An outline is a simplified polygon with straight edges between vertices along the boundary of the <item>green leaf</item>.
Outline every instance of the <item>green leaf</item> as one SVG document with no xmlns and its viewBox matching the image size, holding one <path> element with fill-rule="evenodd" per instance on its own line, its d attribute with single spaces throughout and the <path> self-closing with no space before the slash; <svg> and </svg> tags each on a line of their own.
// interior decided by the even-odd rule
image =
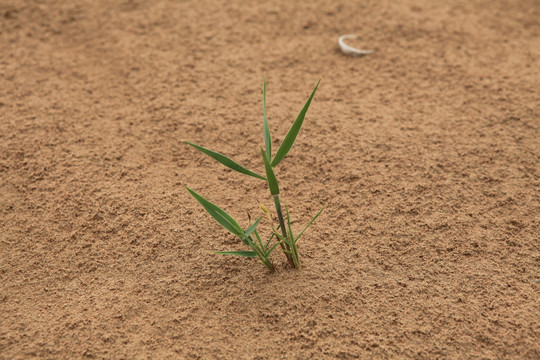
<svg viewBox="0 0 540 360">
<path fill-rule="evenodd" d="M 263 246 L 261 238 L 256 229 L 254 232 L 254 234 L 255 234 L 259 244 L 260 245 L 260 249 L 264 252 L 266 248 Z"/>
<path fill-rule="evenodd" d="M 188 144 L 211 157 L 222 164 L 236 171 L 259 179 L 266 180 L 266 178 L 240 165 L 231 159 L 224 155 L 205 148 L 203 147 L 187 141 L 184 142 Z"/>
<path fill-rule="evenodd" d="M 289 231 L 288 235 L 292 241 L 294 238 L 292 231 L 291 223 L 290 218 L 289 212 L 287 204 L 285 204 L 286 214 L 288 227 L 288 231 Z"/>
<path fill-rule="evenodd" d="M 282 235 L 278 233 L 276 229 L 273 229 L 274 233 L 279 240 L 285 244 L 289 245 L 289 239 L 286 238 Z M 284 250 L 285 252 L 285 249 Z"/>
<path fill-rule="evenodd" d="M 271 241 L 275 235 L 276 234 L 272 233 L 266 244 L 266 248 L 267 248 Z M 276 231 L 280 229 L 280 228 L 279 224 L 276 229 Z"/>
<path fill-rule="evenodd" d="M 276 176 L 275 175 L 272 167 L 269 160 L 266 155 L 263 148 L 261 146 L 261 152 L 263 159 L 265 167 L 267 178 L 267 180 L 271 195 L 275 195 L 279 194 L 279 188 Z"/>
<path fill-rule="evenodd" d="M 272 151 L 271 146 L 272 148 L 270 131 L 267 118 L 266 109 L 266 77 L 263 82 L 263 117 L 264 139 L 266 152 L 268 159 L 272 159 Z"/>
<path fill-rule="evenodd" d="M 247 257 L 258 257 L 258 255 L 253 251 L 224 251 L 220 252 L 214 252 L 214 254 L 229 255 Z"/>
<path fill-rule="evenodd" d="M 275 156 L 271 162 L 272 167 L 276 167 L 287 154 L 291 148 L 299 132 L 310 104 L 315 93 L 319 85 L 320 81 L 319 81 L 302 109 L 294 122 L 288 132 L 280 146 Z"/>
<path fill-rule="evenodd" d="M 322 212 L 326 206 L 326 205 L 321 208 L 321 209 L 311 220 L 301 232 L 296 238 L 294 241 L 296 243 L 299 239 L 300 237 L 304 232 L 315 220 Z"/>
<path fill-rule="evenodd" d="M 268 250 L 267 249 L 266 256 L 267 258 L 271 253 L 280 243 L 279 242 L 275 244 Z"/>
<path fill-rule="evenodd" d="M 252 225 L 245 230 L 244 235 L 245 237 L 249 237 L 256 229 L 261 219 L 261 217 L 259 217 Z"/>
<path fill-rule="evenodd" d="M 245 237 L 243 229 L 240 226 L 232 217 L 223 210 L 216 205 L 205 199 L 194 191 L 187 187 L 186 188 L 190 193 L 207 211 L 213 218 L 225 228 L 232 233 L 238 236 L 242 239 Z"/>
</svg>

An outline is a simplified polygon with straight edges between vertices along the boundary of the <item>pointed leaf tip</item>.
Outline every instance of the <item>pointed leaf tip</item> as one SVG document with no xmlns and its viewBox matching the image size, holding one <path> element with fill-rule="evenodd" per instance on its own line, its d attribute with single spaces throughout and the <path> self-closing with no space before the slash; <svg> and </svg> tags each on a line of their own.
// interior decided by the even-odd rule
<svg viewBox="0 0 540 360">
<path fill-rule="evenodd" d="M 271 166 L 274 167 L 280 163 L 290 150 L 294 143 L 302 125 L 306 114 L 308 110 L 315 93 L 320 83 L 320 79 L 307 101 L 294 122 L 288 132 L 280 146 L 277 151 L 275 156 L 271 161 Z"/>
<path fill-rule="evenodd" d="M 326 203 L 319 211 L 309 222 L 296 238 L 295 240 L 294 238 L 294 243 L 298 242 L 299 239 L 302 235 L 317 218 L 322 212 L 326 207 Z"/>
<path fill-rule="evenodd" d="M 189 145 L 193 147 L 211 157 L 222 164 L 234 170 L 243 174 L 264 180 L 267 179 L 263 176 L 258 174 L 242 166 L 226 156 L 217 152 L 208 149 L 193 143 L 186 141 L 185 142 Z"/>
<path fill-rule="evenodd" d="M 207 200 L 193 190 L 186 186 L 186 188 L 189 192 L 205 209 L 215 220 L 230 232 L 240 237 L 241 239 L 244 238 L 244 231 L 236 221 L 227 213 L 222 209 L 216 205 Z"/>
<path fill-rule="evenodd" d="M 272 156 L 272 148 L 271 137 L 266 111 L 266 76 L 263 81 L 263 120 L 264 140 L 266 153 L 268 158 L 271 160 Z"/>
</svg>

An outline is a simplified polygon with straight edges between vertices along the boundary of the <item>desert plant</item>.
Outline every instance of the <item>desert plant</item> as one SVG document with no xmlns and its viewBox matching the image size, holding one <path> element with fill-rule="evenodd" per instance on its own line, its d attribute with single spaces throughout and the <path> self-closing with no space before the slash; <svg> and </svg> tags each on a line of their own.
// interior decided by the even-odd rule
<svg viewBox="0 0 540 360">
<path fill-rule="evenodd" d="M 279 245 L 286 257 L 289 264 L 295 268 L 301 268 L 297 244 L 301 236 L 322 212 L 324 207 L 312 218 L 301 232 L 295 238 L 293 234 L 288 206 L 285 207 L 286 224 L 279 195 L 279 185 L 273 169 L 283 160 L 294 144 L 314 95 L 319 85 L 319 81 L 280 145 L 275 155 L 272 158 L 272 142 L 266 112 L 266 80 L 263 80 L 263 130 L 265 147 L 260 149 L 266 176 L 261 175 L 246 168 L 224 155 L 187 141 L 184 142 L 211 157 L 222 164 L 240 173 L 266 181 L 276 209 L 279 225 L 274 227 L 270 213 L 267 208 L 260 204 L 261 208 L 268 218 L 272 228 L 272 234 L 264 244 L 257 230 L 261 217 L 244 230 L 229 214 L 194 191 L 186 187 L 190 193 L 207 211 L 213 218 L 230 232 L 239 237 L 242 242 L 250 247 L 252 251 L 230 251 L 216 252 L 217 254 L 232 255 L 248 257 L 257 257 L 271 271 L 275 270 L 269 258 L 270 253 Z M 273 237 L 277 238 L 276 243 L 270 247 Z M 252 240 L 254 235 L 257 241 Z"/>
</svg>

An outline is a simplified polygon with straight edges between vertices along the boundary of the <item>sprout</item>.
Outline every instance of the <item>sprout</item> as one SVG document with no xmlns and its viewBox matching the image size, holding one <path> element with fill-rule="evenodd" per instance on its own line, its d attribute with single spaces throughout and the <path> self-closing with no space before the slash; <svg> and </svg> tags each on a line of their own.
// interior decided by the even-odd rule
<svg viewBox="0 0 540 360">
<path fill-rule="evenodd" d="M 272 233 L 264 245 L 257 230 L 261 217 L 244 230 L 230 215 L 216 205 L 207 200 L 190 188 L 186 187 L 189 192 L 219 224 L 236 236 L 246 245 L 251 248 L 251 251 L 226 251 L 214 252 L 218 254 L 248 257 L 256 257 L 273 273 L 274 267 L 269 257 L 273 250 L 279 245 L 291 266 L 300 269 L 301 265 L 298 252 L 297 243 L 300 237 L 322 212 L 324 207 L 312 218 L 298 236 L 294 238 L 288 207 L 285 205 L 286 225 L 279 196 L 280 194 L 278 181 L 274 169 L 286 156 L 294 144 L 312 100 L 319 85 L 319 81 L 280 145 L 275 155 L 272 157 L 272 145 L 266 110 L 266 80 L 263 80 L 263 119 L 264 141 L 265 147 L 260 149 L 266 177 L 246 168 L 224 155 L 187 141 L 186 143 L 233 170 L 238 172 L 267 182 L 270 193 L 273 198 L 280 226 L 274 228 L 268 209 L 261 204 L 259 205 L 270 221 L 272 228 Z M 270 245 L 275 236 L 277 242 L 271 246 Z"/>
</svg>

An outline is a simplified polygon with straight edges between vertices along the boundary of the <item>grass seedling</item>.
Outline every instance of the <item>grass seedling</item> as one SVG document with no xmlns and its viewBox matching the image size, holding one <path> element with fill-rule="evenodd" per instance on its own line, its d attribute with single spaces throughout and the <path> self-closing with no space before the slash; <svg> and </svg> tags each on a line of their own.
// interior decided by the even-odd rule
<svg viewBox="0 0 540 360">
<path fill-rule="evenodd" d="M 256 229 L 261 219 L 259 218 L 245 230 L 227 213 L 216 205 L 207 200 L 191 189 L 187 187 L 186 188 L 190 193 L 207 211 L 213 218 L 231 233 L 239 237 L 241 241 L 252 249 L 252 251 L 230 251 L 214 252 L 217 254 L 230 255 L 248 257 L 258 257 L 263 265 L 264 265 L 272 272 L 274 271 L 274 267 L 269 258 L 270 253 L 274 250 L 276 246 L 269 248 L 269 241 L 266 246 L 263 246 L 262 241 Z M 255 235 L 257 242 L 253 241 L 252 235 Z"/>
<path fill-rule="evenodd" d="M 301 265 L 299 257 L 297 243 L 301 236 L 322 212 L 324 207 L 312 218 L 296 238 L 293 233 L 289 211 L 285 205 L 286 224 L 279 195 L 280 195 L 279 185 L 273 169 L 284 159 L 294 144 L 312 100 L 318 87 L 318 82 L 316 86 L 283 140 L 274 156 L 272 156 L 272 143 L 266 111 L 266 81 L 263 81 L 263 127 L 265 147 L 260 149 L 266 177 L 254 172 L 242 166 L 223 154 L 208 149 L 190 142 L 185 142 L 224 165 L 238 172 L 267 182 L 270 193 L 273 198 L 279 223 L 277 227 L 273 226 L 271 214 L 261 203 L 261 208 L 268 218 L 272 227 L 272 233 L 265 245 L 256 229 L 261 219 L 259 218 L 244 230 L 230 215 L 216 205 L 210 202 L 194 191 L 186 187 L 190 193 L 206 210 L 214 219 L 230 232 L 239 237 L 244 244 L 250 247 L 252 251 L 228 251 L 216 252 L 216 254 L 231 255 L 249 257 L 256 257 L 271 271 L 275 270 L 268 256 L 279 245 L 291 266 L 300 269 Z M 273 246 L 269 246 L 275 237 L 276 242 Z M 252 240 L 254 235 L 256 241 Z"/>
</svg>

